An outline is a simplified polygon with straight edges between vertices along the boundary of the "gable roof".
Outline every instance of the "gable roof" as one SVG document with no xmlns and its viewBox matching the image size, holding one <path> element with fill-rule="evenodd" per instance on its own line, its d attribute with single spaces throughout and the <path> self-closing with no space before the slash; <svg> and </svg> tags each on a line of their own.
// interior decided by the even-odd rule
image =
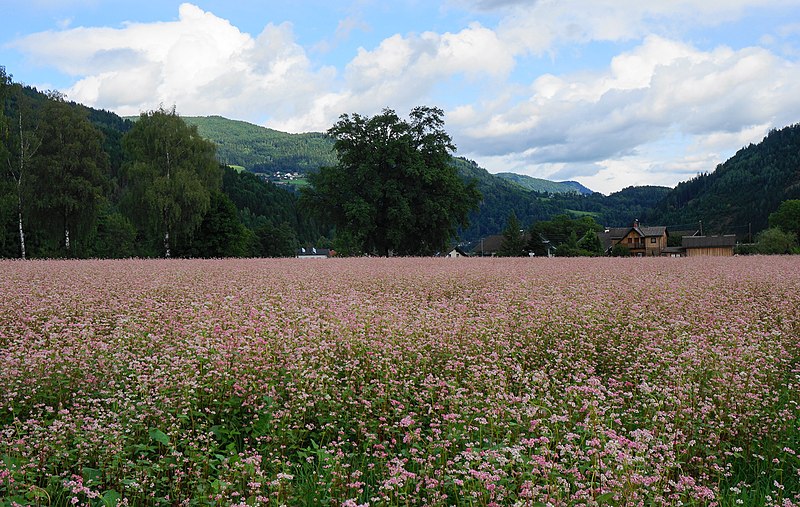
<svg viewBox="0 0 800 507">
<path fill-rule="evenodd" d="M 659 237 L 664 235 L 667 231 L 667 227 L 663 226 L 658 226 L 654 227 L 639 227 L 638 229 L 644 237 Z"/>
<path fill-rule="evenodd" d="M 684 236 L 682 239 L 682 246 L 685 248 L 700 248 L 729 247 L 734 247 L 736 244 L 736 235 L 725 235 L 723 236 Z"/>
</svg>

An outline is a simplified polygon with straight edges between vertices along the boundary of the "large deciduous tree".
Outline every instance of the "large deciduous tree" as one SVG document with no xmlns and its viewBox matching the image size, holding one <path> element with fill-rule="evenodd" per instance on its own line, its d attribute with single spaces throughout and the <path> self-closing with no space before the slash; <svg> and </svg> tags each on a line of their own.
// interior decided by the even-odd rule
<svg viewBox="0 0 800 507">
<path fill-rule="evenodd" d="M 123 138 L 123 146 L 127 156 L 126 171 L 128 194 L 125 198 L 125 205 L 146 244 L 143 253 L 160 251 L 166 257 L 170 257 L 175 238 L 189 238 L 197 231 L 210 207 L 212 192 L 218 190 L 221 184 L 221 172 L 215 156 L 215 145 L 199 136 L 195 127 L 189 127 L 176 113 L 174 108 L 169 110 L 161 109 L 142 113 L 135 125 Z"/>
<path fill-rule="evenodd" d="M 103 136 L 89 121 L 81 110 L 66 103 L 62 95 L 52 92 L 42 110 L 39 130 L 41 141 L 36 157 L 32 161 L 27 181 L 29 205 L 41 229 L 55 233 L 59 246 L 54 254 L 72 256 L 87 249 L 86 240 L 92 232 L 108 183 L 108 157 L 102 148 Z M 77 253 L 73 246 L 77 240 L 81 243 Z"/>
<path fill-rule="evenodd" d="M 335 224 L 337 237 L 344 241 L 351 252 L 373 253 L 381 255 L 423 255 L 442 250 L 456 234 L 459 226 L 466 227 L 468 213 L 478 205 L 481 197 L 473 182 L 465 183 L 452 163 L 451 153 L 456 149 L 450 137 L 444 130 L 443 111 L 437 108 L 417 107 L 411 111 L 409 119 L 404 121 L 392 110 L 386 109 L 380 114 L 372 117 L 344 114 L 328 132 L 334 139 L 339 162 L 336 166 L 323 168 L 309 177 L 310 187 L 305 190 L 302 200 L 323 219 Z"/>
</svg>

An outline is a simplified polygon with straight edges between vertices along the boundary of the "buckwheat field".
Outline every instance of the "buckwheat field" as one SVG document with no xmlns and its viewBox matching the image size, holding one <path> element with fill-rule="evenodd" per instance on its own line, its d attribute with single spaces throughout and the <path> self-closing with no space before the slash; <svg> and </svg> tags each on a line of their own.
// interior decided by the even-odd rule
<svg viewBox="0 0 800 507">
<path fill-rule="evenodd" d="M 716 259 L 427 259 L 0 261 L 0 505 L 119 505 L 504 506 L 675 506 L 800 506 L 800 261 L 794 257 L 756 257 Z"/>
</svg>

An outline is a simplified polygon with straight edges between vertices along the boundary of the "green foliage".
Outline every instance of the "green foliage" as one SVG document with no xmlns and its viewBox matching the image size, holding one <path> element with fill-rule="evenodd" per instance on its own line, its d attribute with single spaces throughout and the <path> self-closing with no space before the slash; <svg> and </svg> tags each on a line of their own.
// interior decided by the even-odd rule
<svg viewBox="0 0 800 507">
<path fill-rule="evenodd" d="M 555 256 L 590 256 L 602 254 L 602 245 L 597 234 L 603 228 L 590 216 L 585 216 L 578 218 L 571 218 L 567 215 L 556 215 L 552 220 L 542 220 L 534 223 L 530 229 L 530 240 L 527 248 L 538 256 L 548 256 L 548 248 L 555 248 Z"/>
<path fill-rule="evenodd" d="M 629 257 L 631 254 L 630 249 L 625 245 L 621 243 L 617 243 L 612 247 L 611 252 L 612 257 Z"/>
<path fill-rule="evenodd" d="M 207 258 L 244 257 L 251 254 L 251 238 L 246 228 L 240 221 L 236 207 L 227 195 L 219 191 L 213 191 L 210 198 L 210 206 L 202 221 L 198 230 L 184 245 L 179 245 L 176 249 L 176 255 L 184 257 L 203 257 Z"/>
<path fill-rule="evenodd" d="M 254 229 L 255 240 L 256 242 L 255 255 L 262 257 L 292 257 L 296 254 L 298 242 L 293 230 L 287 222 L 282 222 L 275 226 L 271 221 L 264 220 L 259 226 Z"/>
<path fill-rule="evenodd" d="M 143 241 L 140 252 L 145 255 L 161 254 L 167 257 L 171 256 L 171 248 L 176 237 L 186 243 L 190 242 L 210 207 L 212 192 L 220 187 L 221 176 L 213 144 L 200 137 L 195 128 L 186 125 L 173 109 L 169 110 L 161 109 L 141 114 L 140 118 L 122 140 L 128 159 L 126 166 L 127 194 L 123 202 Z"/>
<path fill-rule="evenodd" d="M 321 235 L 322 228 L 318 226 L 308 217 L 303 215 L 298 206 L 298 199 L 294 194 L 260 178 L 255 174 L 247 172 L 239 172 L 226 167 L 223 172 L 223 190 L 235 205 L 242 222 L 250 232 L 250 245 L 251 255 L 262 257 L 283 257 L 294 256 L 299 242 L 306 244 L 314 244 Z"/>
<path fill-rule="evenodd" d="M 785 231 L 776 227 L 763 230 L 757 237 L 757 249 L 758 253 L 770 255 L 777 254 L 788 254 L 793 252 L 798 246 L 798 240 L 794 233 Z"/>
<path fill-rule="evenodd" d="M 596 229 L 589 229 L 577 244 L 580 248 L 591 256 L 598 256 L 603 254 L 603 246 Z"/>
<path fill-rule="evenodd" d="M 785 232 L 794 234 L 795 238 L 800 238 L 800 199 L 793 199 L 782 202 L 778 208 L 774 213 L 770 214 L 768 219 L 770 228 L 778 228 Z"/>
<path fill-rule="evenodd" d="M 503 240 L 497 254 L 498 256 L 507 257 L 527 256 L 526 245 L 524 234 L 522 230 L 522 226 L 513 210 L 508 219 L 508 223 L 503 232 Z"/>
<path fill-rule="evenodd" d="M 314 172 L 323 166 L 335 165 L 337 161 L 333 148 L 333 139 L 320 133 L 292 134 L 281 132 L 241 121 L 231 120 L 217 116 L 207 117 L 183 117 L 187 124 L 196 126 L 200 135 L 217 143 L 219 160 L 225 164 L 242 166 L 253 172 L 267 173 L 276 171 L 287 172 Z"/>
<path fill-rule="evenodd" d="M 101 258 L 128 258 L 136 255 L 136 238 L 137 232 L 135 227 L 127 217 L 117 211 L 105 208 L 100 211 L 97 222 L 96 235 L 91 256 Z"/>
<path fill-rule="evenodd" d="M 327 132 L 334 138 L 339 160 L 338 165 L 324 168 L 309 177 L 310 187 L 303 190 L 302 199 L 317 217 L 330 219 L 336 227 L 337 234 L 345 234 L 355 250 L 366 253 L 409 255 L 429 254 L 443 249 L 449 240 L 457 235 L 457 226 L 466 226 L 468 213 L 477 206 L 480 196 L 474 185 L 463 181 L 451 163 L 450 152 L 455 149 L 449 136 L 444 130 L 443 112 L 439 108 L 418 107 L 412 110 L 408 121 L 402 120 L 390 108 L 371 118 L 357 114 L 345 115 Z"/>
<path fill-rule="evenodd" d="M 102 148 L 102 135 L 88 120 L 83 112 L 68 105 L 61 96 L 52 95 L 43 107 L 39 132 L 41 144 L 23 183 L 32 224 L 35 220 L 38 231 L 47 233 L 51 243 L 59 245 L 54 254 L 64 256 L 85 256 L 89 249 L 88 239 L 92 233 L 108 184 L 108 159 Z"/>
</svg>

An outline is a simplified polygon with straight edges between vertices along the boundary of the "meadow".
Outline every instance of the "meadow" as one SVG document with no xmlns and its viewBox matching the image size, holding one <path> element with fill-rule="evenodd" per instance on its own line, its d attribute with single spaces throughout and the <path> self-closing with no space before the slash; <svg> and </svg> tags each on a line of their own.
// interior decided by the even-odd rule
<svg viewBox="0 0 800 507">
<path fill-rule="evenodd" d="M 0 261 L 0 505 L 159 505 L 480 506 L 800 506 L 800 257 L 755 257 L 718 259 L 423 259 Z"/>
</svg>

